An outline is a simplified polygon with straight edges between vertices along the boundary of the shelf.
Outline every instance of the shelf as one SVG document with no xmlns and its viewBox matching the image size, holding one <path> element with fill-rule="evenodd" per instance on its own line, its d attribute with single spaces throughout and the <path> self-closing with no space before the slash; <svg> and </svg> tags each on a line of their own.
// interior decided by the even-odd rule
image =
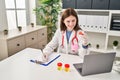
<svg viewBox="0 0 120 80">
<path fill-rule="evenodd" d="M 35 31 L 39 29 L 41 29 L 47 26 L 43 26 L 37 25 L 35 27 L 31 27 L 31 25 L 30 25 L 26 27 L 24 27 L 23 26 L 22 31 L 18 31 L 18 29 L 14 29 L 10 30 L 9 31 L 7 35 L 4 35 L 3 31 L 1 32 L 0 33 L 0 39 L 11 39 L 15 37 L 15 36 L 18 37 L 16 36 L 21 36 L 29 32 L 31 32 Z"/>
<path fill-rule="evenodd" d="M 93 11 L 98 12 L 109 12 L 111 10 L 104 10 L 92 9 L 74 9 L 77 11 L 84 11 L 95 12 Z"/>
<path fill-rule="evenodd" d="M 112 44 L 114 40 L 115 40 L 119 41 L 118 48 L 116 51 L 117 52 L 116 56 L 119 57 L 120 57 L 120 30 L 112 30 L 111 27 L 112 20 L 114 17 L 116 21 L 119 16 L 120 18 L 120 10 L 104 10 L 88 9 L 75 9 L 77 12 L 79 20 L 79 24 L 82 29 L 83 30 L 87 33 L 88 37 L 88 43 L 91 43 L 92 47 L 88 50 L 90 50 L 98 52 L 113 52 L 115 51 L 112 47 L 113 44 Z M 99 49 L 96 49 L 96 45 L 98 44 L 100 45 Z M 117 19 L 116 17 L 117 15 Z M 119 29 L 118 27 L 117 29 Z"/>
<path fill-rule="evenodd" d="M 108 52 L 108 51 L 102 48 L 97 49 L 95 48 L 89 48 L 90 51 L 101 52 L 106 53 L 104 52 Z"/>
<path fill-rule="evenodd" d="M 120 31 L 114 31 L 110 30 L 107 34 L 110 36 L 120 36 Z"/>
<path fill-rule="evenodd" d="M 97 31 L 89 30 L 89 29 L 84 31 L 89 32 L 98 33 L 102 33 L 106 34 L 108 32 L 104 31 Z"/>
<path fill-rule="evenodd" d="M 109 46 L 107 50 L 108 51 L 109 51 L 113 52 L 111 51 L 116 52 L 116 57 L 120 57 L 120 49 L 118 47 L 115 51 L 112 47 L 113 46 Z"/>
<path fill-rule="evenodd" d="M 116 52 L 116 57 L 120 57 L 120 49 L 116 49 L 115 51 L 112 47 L 109 47 L 107 50 L 103 49 L 90 48 L 89 47 L 89 51 L 99 52 L 104 53 L 112 52 Z"/>
</svg>

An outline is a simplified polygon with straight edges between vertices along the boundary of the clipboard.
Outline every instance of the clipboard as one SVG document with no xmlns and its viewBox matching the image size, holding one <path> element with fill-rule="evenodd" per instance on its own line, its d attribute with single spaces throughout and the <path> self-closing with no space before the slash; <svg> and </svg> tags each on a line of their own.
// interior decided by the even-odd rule
<svg viewBox="0 0 120 80">
<path fill-rule="evenodd" d="M 39 65 L 47 66 L 53 62 L 62 55 L 58 54 L 53 53 L 53 54 L 50 55 L 48 62 L 42 63 Z M 35 60 L 31 60 L 29 61 L 35 63 Z"/>
</svg>

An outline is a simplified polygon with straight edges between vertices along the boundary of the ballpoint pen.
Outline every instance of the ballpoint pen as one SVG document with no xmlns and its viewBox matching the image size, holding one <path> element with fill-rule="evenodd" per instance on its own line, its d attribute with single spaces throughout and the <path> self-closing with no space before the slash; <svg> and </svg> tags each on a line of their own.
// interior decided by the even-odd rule
<svg viewBox="0 0 120 80">
<path fill-rule="evenodd" d="M 45 62 L 36 60 L 30 60 L 30 61 L 35 63 L 38 64 L 43 64 Z"/>
<path fill-rule="evenodd" d="M 55 60 L 61 56 L 59 55 L 57 55 L 57 56 L 50 60 L 46 62 L 44 61 L 34 60 L 32 59 L 29 61 L 37 64 L 40 64 L 44 66 L 47 66 Z"/>
</svg>

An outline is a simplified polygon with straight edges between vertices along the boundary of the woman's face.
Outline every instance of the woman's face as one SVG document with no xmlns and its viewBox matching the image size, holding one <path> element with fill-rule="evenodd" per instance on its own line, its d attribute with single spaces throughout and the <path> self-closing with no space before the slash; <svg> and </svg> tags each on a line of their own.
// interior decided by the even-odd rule
<svg viewBox="0 0 120 80">
<path fill-rule="evenodd" d="M 71 15 L 71 16 L 68 17 L 64 19 L 64 23 L 66 26 L 68 31 L 72 31 L 76 24 L 76 17 L 75 17 Z"/>
</svg>

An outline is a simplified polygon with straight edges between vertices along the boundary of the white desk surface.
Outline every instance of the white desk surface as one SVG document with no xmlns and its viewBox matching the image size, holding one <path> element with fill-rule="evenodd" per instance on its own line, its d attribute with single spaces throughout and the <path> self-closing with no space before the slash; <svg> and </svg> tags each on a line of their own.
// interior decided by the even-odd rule
<svg viewBox="0 0 120 80">
<path fill-rule="evenodd" d="M 56 60 L 48 66 L 44 66 L 33 63 L 28 60 L 35 58 L 33 57 L 37 57 L 34 54 L 40 50 L 29 48 L 27 48 L 10 57 L 0 62 L 0 80 L 119 80 L 120 78 L 120 73 L 116 73 L 118 72 L 113 71 L 109 73 L 105 73 L 94 75 L 85 76 L 81 76 L 76 70 L 73 65 L 73 63 L 81 62 L 80 61 L 80 60 L 79 56 L 70 55 L 66 54 L 61 54 L 61 56 Z M 70 64 L 70 72 L 65 72 L 64 70 L 60 71 L 57 70 L 57 65 L 55 65 L 59 62 L 62 62 L 63 64 L 68 63 Z"/>
</svg>

